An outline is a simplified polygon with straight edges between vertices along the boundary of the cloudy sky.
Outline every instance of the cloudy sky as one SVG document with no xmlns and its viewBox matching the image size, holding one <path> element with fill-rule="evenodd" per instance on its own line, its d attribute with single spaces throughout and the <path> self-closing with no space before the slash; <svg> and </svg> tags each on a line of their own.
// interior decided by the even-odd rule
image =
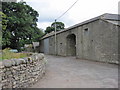
<svg viewBox="0 0 120 90">
<path fill-rule="evenodd" d="M 57 20 L 58 21 L 63 22 L 65 24 L 65 28 L 69 27 L 76 24 L 84 21 L 97 16 L 101 15 L 105 13 L 110 13 L 117 14 L 118 12 L 118 4 L 119 0 L 78 0 L 78 1 L 74 6 L 74 7 L 67 12 L 64 16 Z M 38 20 L 39 18 L 38 24 L 37 22 L 39 28 L 41 28 L 45 30 L 47 26 L 50 26 L 52 22 L 53 23 L 56 18 L 57 18 L 67 10 L 76 0 L 23 0 L 25 1 L 39 13 L 39 17 Z"/>
</svg>

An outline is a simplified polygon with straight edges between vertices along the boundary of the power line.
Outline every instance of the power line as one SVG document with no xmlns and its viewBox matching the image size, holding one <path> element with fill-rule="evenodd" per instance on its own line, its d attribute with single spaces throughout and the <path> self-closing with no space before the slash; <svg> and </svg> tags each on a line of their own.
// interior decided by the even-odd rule
<svg viewBox="0 0 120 90">
<path fill-rule="evenodd" d="M 75 3 L 72 3 L 74 4 L 70 7 L 69 7 L 67 11 L 66 11 L 60 16 L 56 19 L 54 20 L 58 20 L 59 19 L 69 11 L 78 1 L 79 0 L 75 1 Z"/>
<path fill-rule="evenodd" d="M 76 4 L 78 0 L 77 1 L 76 0 L 74 4 L 73 2 L 73 5 L 69 8 L 68 9 L 67 11 L 66 11 L 60 16 L 56 19 L 55 20 L 55 55 L 57 55 L 57 49 L 56 45 L 57 47 L 56 42 L 57 42 L 56 33 L 56 20 L 60 19 L 63 15 L 64 15 Z"/>
</svg>

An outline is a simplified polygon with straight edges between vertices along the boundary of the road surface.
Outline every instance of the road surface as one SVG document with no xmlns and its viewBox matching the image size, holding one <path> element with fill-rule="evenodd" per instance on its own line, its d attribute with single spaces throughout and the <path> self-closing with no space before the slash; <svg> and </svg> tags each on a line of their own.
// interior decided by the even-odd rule
<svg viewBox="0 0 120 90">
<path fill-rule="evenodd" d="M 41 79 L 34 85 L 33 84 L 32 88 L 118 88 L 118 67 L 117 65 L 104 63 L 96 62 L 85 60 L 76 59 L 75 57 L 66 57 L 56 56 L 46 55 L 46 59 L 48 60 L 46 67 L 46 72 L 45 76 Z"/>
</svg>

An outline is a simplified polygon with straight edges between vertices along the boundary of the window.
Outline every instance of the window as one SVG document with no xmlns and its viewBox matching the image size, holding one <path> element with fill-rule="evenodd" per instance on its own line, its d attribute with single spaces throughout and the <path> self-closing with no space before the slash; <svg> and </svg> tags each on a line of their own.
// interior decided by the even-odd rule
<svg viewBox="0 0 120 90">
<path fill-rule="evenodd" d="M 87 32 L 88 30 L 88 28 L 86 28 L 83 30 Z"/>
</svg>

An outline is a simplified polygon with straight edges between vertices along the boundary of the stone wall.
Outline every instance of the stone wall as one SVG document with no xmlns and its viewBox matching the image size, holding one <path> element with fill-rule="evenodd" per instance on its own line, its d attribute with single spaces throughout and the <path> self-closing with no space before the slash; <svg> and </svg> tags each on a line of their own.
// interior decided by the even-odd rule
<svg viewBox="0 0 120 90">
<path fill-rule="evenodd" d="M 38 53 L 32 55 L 32 56 L 25 58 L 16 59 L 6 60 L 3 61 L 1 66 L 0 69 L 0 88 L 24 88 L 29 87 L 39 80 L 45 73 L 45 65 L 46 61 L 43 54 L 36 54 Z"/>
<path fill-rule="evenodd" d="M 47 47 L 47 45 L 49 41 L 49 51 L 47 54 L 55 55 L 56 54 L 62 56 L 69 56 L 71 54 L 75 56 L 76 56 L 76 58 L 87 60 L 96 61 L 118 64 L 118 31 L 120 26 L 118 26 L 114 24 L 108 22 L 104 20 L 99 19 L 94 21 L 93 21 L 89 23 L 83 24 L 77 27 L 66 30 L 65 30 L 61 32 L 56 35 L 56 47 L 57 49 L 55 54 L 55 45 L 54 40 L 55 42 L 55 37 L 54 35 L 47 38 L 41 40 L 41 44 L 40 47 L 42 47 L 42 52 L 43 50 L 45 54 L 45 48 L 46 50 L 45 44 Z M 75 35 L 75 38 L 71 36 L 74 35 Z M 46 42 L 48 38 L 50 40 Z M 76 41 L 76 46 L 75 44 Z M 69 35 L 69 39 L 68 37 Z M 42 46 L 43 44 L 44 46 Z M 75 45 L 72 45 L 73 44 Z"/>
</svg>

